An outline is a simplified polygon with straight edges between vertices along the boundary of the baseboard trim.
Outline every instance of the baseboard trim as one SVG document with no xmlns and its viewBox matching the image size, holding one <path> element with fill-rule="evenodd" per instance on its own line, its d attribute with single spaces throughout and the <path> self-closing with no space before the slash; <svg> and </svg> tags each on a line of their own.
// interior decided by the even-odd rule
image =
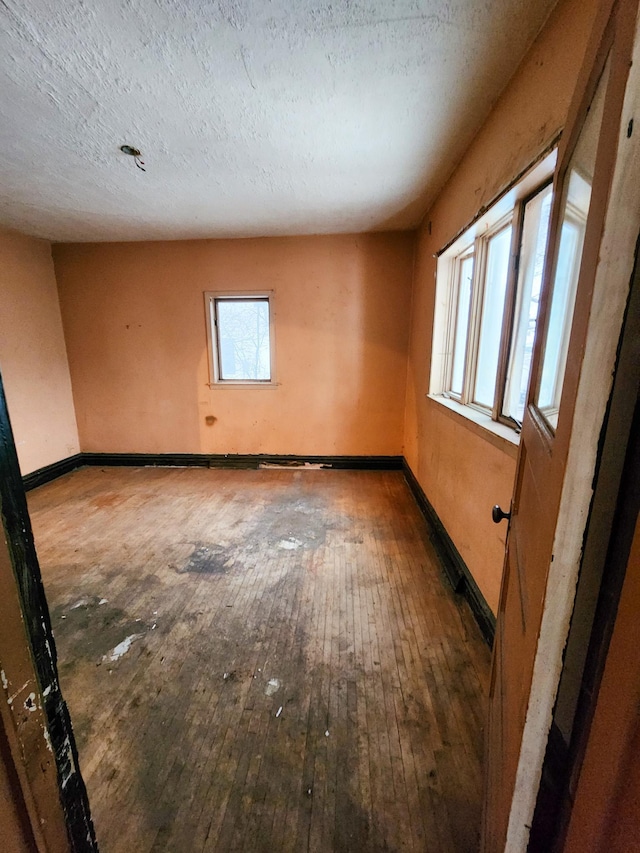
<svg viewBox="0 0 640 853">
<path fill-rule="evenodd" d="M 405 459 L 403 469 L 406 481 L 432 533 L 431 540 L 435 547 L 444 569 L 445 574 L 455 592 L 464 596 L 468 602 L 480 630 L 487 644 L 492 647 L 495 634 L 496 619 L 464 561 L 435 510 Z"/>
<path fill-rule="evenodd" d="M 22 478 L 25 491 L 29 491 L 83 466 L 128 467 L 191 467 L 245 469 L 257 469 L 261 466 L 303 467 L 309 465 L 330 469 L 351 470 L 402 470 L 404 462 L 403 456 L 312 456 L 261 454 L 195 454 L 173 453 L 156 454 L 140 453 L 99 453 L 85 452 L 76 454 L 31 472 Z"/>
<path fill-rule="evenodd" d="M 151 466 L 256 469 L 263 465 L 270 465 L 286 467 L 302 467 L 309 465 L 346 470 L 402 470 L 404 461 L 402 456 L 313 456 L 262 454 L 193 454 L 173 453 L 157 454 L 135 453 L 82 453 L 83 464 L 94 466 L 129 466 L 140 467 Z"/>
<path fill-rule="evenodd" d="M 37 487 L 45 484 L 86 464 L 83 460 L 83 454 L 79 453 L 40 468 L 22 477 L 22 479 L 25 491 L 29 491 Z"/>
</svg>

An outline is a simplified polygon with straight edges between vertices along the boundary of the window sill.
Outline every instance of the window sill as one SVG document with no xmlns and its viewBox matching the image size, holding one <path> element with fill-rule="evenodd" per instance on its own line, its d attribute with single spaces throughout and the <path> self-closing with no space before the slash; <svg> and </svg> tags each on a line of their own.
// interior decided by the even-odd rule
<svg viewBox="0 0 640 853">
<path fill-rule="evenodd" d="M 210 389 L 243 389 L 247 390 L 264 389 L 275 389 L 279 387 L 281 383 L 275 382 L 262 382 L 240 381 L 236 382 L 230 381 L 220 381 L 222 382 L 208 383 Z"/>
<path fill-rule="evenodd" d="M 489 416 L 470 407 L 463 405 L 452 399 L 433 394 L 426 394 L 427 399 L 438 405 L 446 414 L 478 436 L 484 439 L 513 458 L 517 457 L 519 441 L 519 435 L 511 428 L 503 424 L 493 421 Z"/>
</svg>

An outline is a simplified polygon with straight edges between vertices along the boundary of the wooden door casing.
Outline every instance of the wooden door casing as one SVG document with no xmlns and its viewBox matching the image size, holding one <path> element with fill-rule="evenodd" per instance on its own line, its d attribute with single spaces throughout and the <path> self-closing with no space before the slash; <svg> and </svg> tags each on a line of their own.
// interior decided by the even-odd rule
<svg viewBox="0 0 640 853">
<path fill-rule="evenodd" d="M 637 9 L 635 0 L 603 3 L 591 39 L 561 145 L 554 183 L 554 201 L 551 220 L 548 257 L 552 262 L 558 251 L 563 191 L 571 160 L 608 57 L 608 74 L 594 166 L 591 199 L 587 221 L 557 427 L 554 432 L 535 404 L 542 366 L 544 333 L 549 313 L 554 264 L 547 263 L 532 369 L 532 375 L 519 450 L 496 631 L 486 746 L 486 782 L 483 843 L 485 853 L 504 850 L 528 705 L 549 573 L 553 564 L 555 535 L 573 423 L 573 415 L 588 324 L 595 275 L 615 157 Z"/>
</svg>

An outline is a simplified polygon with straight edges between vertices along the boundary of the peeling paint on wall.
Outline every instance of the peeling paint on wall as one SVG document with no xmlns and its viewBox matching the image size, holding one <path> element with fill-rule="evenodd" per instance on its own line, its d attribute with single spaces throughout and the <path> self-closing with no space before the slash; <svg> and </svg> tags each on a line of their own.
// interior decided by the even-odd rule
<svg viewBox="0 0 640 853">
<path fill-rule="evenodd" d="M 15 700 L 32 682 L 29 680 L 23 684 L 19 689 L 15 691 L 8 697 L 7 702 L 11 706 Z"/>
</svg>

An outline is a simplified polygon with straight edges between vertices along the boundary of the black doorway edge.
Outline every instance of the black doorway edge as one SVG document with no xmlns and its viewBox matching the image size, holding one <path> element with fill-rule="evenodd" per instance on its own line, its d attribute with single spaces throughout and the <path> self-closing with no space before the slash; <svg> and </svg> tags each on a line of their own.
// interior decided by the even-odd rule
<svg viewBox="0 0 640 853">
<path fill-rule="evenodd" d="M 485 641 L 491 648 L 495 633 L 495 618 L 469 570 L 405 459 L 401 456 L 313 456 L 258 454 L 194 454 L 172 453 L 155 454 L 139 453 L 95 453 L 87 452 L 74 455 L 39 469 L 23 477 L 24 489 L 28 491 L 83 466 L 168 467 L 186 467 L 256 469 L 263 465 L 298 467 L 310 465 L 343 470 L 401 470 L 430 529 L 432 541 L 441 560 L 445 573 L 455 592 L 466 598 Z"/>
<path fill-rule="evenodd" d="M 17 456 L 1 378 L 0 379 L 0 530 L 4 533 L 12 562 L 25 625 L 31 648 L 33 664 L 39 682 L 58 779 L 61 805 L 67 828 L 70 853 L 97 853 L 97 845 L 85 785 L 79 770 L 79 760 L 69 712 L 59 685 L 56 646 L 46 599 Z"/>
</svg>

